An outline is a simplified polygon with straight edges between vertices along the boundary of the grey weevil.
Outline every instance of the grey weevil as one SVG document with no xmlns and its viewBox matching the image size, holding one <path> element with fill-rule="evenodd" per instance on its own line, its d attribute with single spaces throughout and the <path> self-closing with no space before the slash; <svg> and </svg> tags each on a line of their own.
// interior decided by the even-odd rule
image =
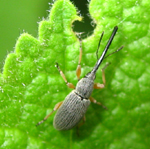
<svg viewBox="0 0 150 149">
<path fill-rule="evenodd" d="M 87 109 L 91 102 L 101 105 L 101 103 L 97 102 L 91 95 L 94 87 L 96 89 L 104 88 L 105 84 L 105 74 L 104 72 L 105 66 L 102 70 L 102 76 L 103 84 L 95 83 L 94 82 L 96 75 L 96 73 L 98 69 L 104 58 L 108 57 L 110 54 L 108 56 L 105 56 L 118 29 L 118 28 L 119 27 L 115 26 L 113 31 L 109 39 L 103 52 L 101 56 L 97 61 L 95 65 L 92 70 L 88 73 L 86 74 L 84 78 L 80 79 L 81 69 L 81 64 L 80 66 L 82 55 L 82 50 L 80 45 L 80 51 L 79 62 L 76 70 L 76 74 L 79 81 L 78 82 L 76 86 L 76 88 L 73 84 L 68 82 L 64 74 L 59 67 L 58 63 L 56 63 L 56 66 L 60 73 L 60 74 L 68 87 L 74 89 L 74 90 L 69 93 L 66 97 L 65 100 L 60 102 L 56 104 L 52 112 L 48 115 L 41 121 L 38 123 L 36 124 L 39 125 L 45 121 L 54 111 L 58 110 L 54 118 L 53 124 L 56 130 L 67 130 L 71 129 L 79 123 L 83 118 L 84 121 L 85 112 L 86 114 Z M 124 47 L 122 46 L 116 51 L 112 53 L 111 54 L 112 54 L 122 49 Z M 102 33 L 100 40 L 101 41 L 103 35 Z M 100 43 L 99 41 L 99 45 L 98 48 L 99 50 Z"/>
</svg>

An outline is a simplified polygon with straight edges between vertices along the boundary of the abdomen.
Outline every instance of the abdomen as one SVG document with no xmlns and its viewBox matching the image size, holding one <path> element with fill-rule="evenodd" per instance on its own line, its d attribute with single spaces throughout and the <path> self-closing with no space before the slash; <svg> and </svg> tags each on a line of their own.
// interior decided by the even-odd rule
<svg viewBox="0 0 150 149">
<path fill-rule="evenodd" d="M 77 95 L 73 90 L 65 99 L 63 102 L 63 103 L 58 110 L 54 118 L 54 120 L 53 124 L 55 128 L 55 129 L 60 130 L 68 130 L 72 128 L 76 125 L 78 124 L 85 114 L 90 103 L 90 100 L 86 99 L 81 99 L 81 97 Z"/>
</svg>

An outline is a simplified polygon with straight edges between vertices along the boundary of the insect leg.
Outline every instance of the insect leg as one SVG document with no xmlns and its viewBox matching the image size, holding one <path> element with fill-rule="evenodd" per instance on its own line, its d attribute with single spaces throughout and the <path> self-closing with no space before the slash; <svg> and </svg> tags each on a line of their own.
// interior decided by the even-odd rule
<svg viewBox="0 0 150 149">
<path fill-rule="evenodd" d="M 78 137 L 79 135 L 79 128 L 85 123 L 86 119 L 85 115 L 82 120 L 82 122 L 77 125 L 77 130 L 76 130 Z"/>
<path fill-rule="evenodd" d="M 106 109 L 108 108 L 103 105 L 102 104 L 102 103 L 96 101 L 98 100 L 96 100 L 92 97 L 88 98 L 90 99 L 90 101 L 101 106 L 105 109 Z"/>
<path fill-rule="evenodd" d="M 63 102 L 62 100 L 61 102 L 57 103 L 52 111 L 41 121 L 36 124 L 36 126 L 40 125 L 42 123 L 46 120 L 49 118 L 47 117 L 50 117 L 52 113 L 58 109 L 59 109 L 59 108 Z"/>
<path fill-rule="evenodd" d="M 93 88 L 96 89 L 100 89 L 105 87 L 105 85 L 103 84 L 98 83 L 94 83 L 94 84 Z"/>
<path fill-rule="evenodd" d="M 105 71 L 106 67 L 111 63 L 107 63 L 102 69 L 102 78 L 103 84 L 98 83 L 94 83 L 93 89 L 94 88 L 95 89 L 99 89 L 104 88 L 106 83 L 105 75 Z"/>
<path fill-rule="evenodd" d="M 85 122 L 86 121 L 86 117 L 84 116 L 81 123 L 78 124 L 78 128 L 82 126 Z"/>
<path fill-rule="evenodd" d="M 81 72 L 81 66 L 82 52 L 82 41 L 80 39 L 80 52 L 79 59 L 76 71 L 76 75 L 79 81 L 80 78 Z"/>
<path fill-rule="evenodd" d="M 75 89 L 75 86 L 71 83 L 68 82 L 64 74 L 60 68 L 59 67 L 59 66 L 57 62 L 56 65 L 57 68 L 60 73 L 60 74 L 68 87 L 74 89 Z"/>
</svg>

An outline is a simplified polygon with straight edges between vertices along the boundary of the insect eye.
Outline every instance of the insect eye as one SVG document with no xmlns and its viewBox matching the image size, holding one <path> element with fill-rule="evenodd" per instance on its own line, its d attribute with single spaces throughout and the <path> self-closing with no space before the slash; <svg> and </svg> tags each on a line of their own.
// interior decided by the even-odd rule
<svg viewBox="0 0 150 149">
<path fill-rule="evenodd" d="M 86 79 L 90 74 L 92 72 L 90 72 L 86 74 L 85 77 Z"/>
</svg>

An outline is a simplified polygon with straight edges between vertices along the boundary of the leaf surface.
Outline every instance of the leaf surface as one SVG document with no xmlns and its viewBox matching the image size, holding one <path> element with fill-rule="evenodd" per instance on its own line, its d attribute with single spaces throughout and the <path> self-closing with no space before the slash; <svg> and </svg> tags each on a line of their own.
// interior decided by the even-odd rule
<svg viewBox="0 0 150 149">
<path fill-rule="evenodd" d="M 108 0 L 108 1 L 91 0 L 89 7 L 89 11 L 92 18 L 97 25 L 92 35 L 83 40 L 82 49 L 83 47 L 82 68 L 82 77 L 91 70 L 97 60 L 95 54 L 100 36 L 103 30 L 106 32 L 100 46 L 99 56 L 105 46 L 114 26 L 118 26 L 119 30 L 109 50 L 110 54 L 124 44 L 124 49 L 104 60 L 102 68 L 108 60 L 111 64 L 105 71 L 107 83 L 105 89 L 99 90 L 94 90 L 92 96 L 108 108 L 108 111 L 92 103 L 86 114 L 86 123 L 80 129 L 80 137 L 76 136 L 76 129 L 60 132 L 54 129 L 52 125 L 54 114 L 44 123 L 37 127 L 35 125 L 47 115 L 51 112 L 55 104 L 65 99 L 66 95 L 72 90 L 68 89 L 55 66 L 55 62 L 58 62 L 61 68 L 65 74 L 67 79 L 75 85 L 77 82 L 75 72 L 79 56 L 79 41 L 71 28 L 73 21 L 77 20 L 81 21 L 81 19 L 77 14 L 77 10 L 69 0 L 57 0 L 51 9 L 49 19 L 41 21 L 39 25 L 39 37 L 37 39 L 24 32 L 18 39 L 16 44 L 14 53 L 10 53 L 6 58 L 4 68 L 0 78 L 0 95 L 1 99 L 0 110 L 1 123 L 0 132 L 0 144 L 1 148 L 22 148 L 43 149 L 64 148 L 77 149 L 83 148 L 88 149 L 92 148 L 123 149 L 132 148 L 141 149 L 147 149 L 149 144 L 150 129 L 150 123 L 149 119 L 150 115 L 149 89 L 150 83 L 150 54 L 149 49 L 150 45 L 149 40 L 150 35 L 149 28 L 149 15 L 150 11 L 146 0 L 138 1 L 133 0 L 124 2 Z M 99 68 L 95 82 L 102 82 L 100 69 Z"/>
</svg>

